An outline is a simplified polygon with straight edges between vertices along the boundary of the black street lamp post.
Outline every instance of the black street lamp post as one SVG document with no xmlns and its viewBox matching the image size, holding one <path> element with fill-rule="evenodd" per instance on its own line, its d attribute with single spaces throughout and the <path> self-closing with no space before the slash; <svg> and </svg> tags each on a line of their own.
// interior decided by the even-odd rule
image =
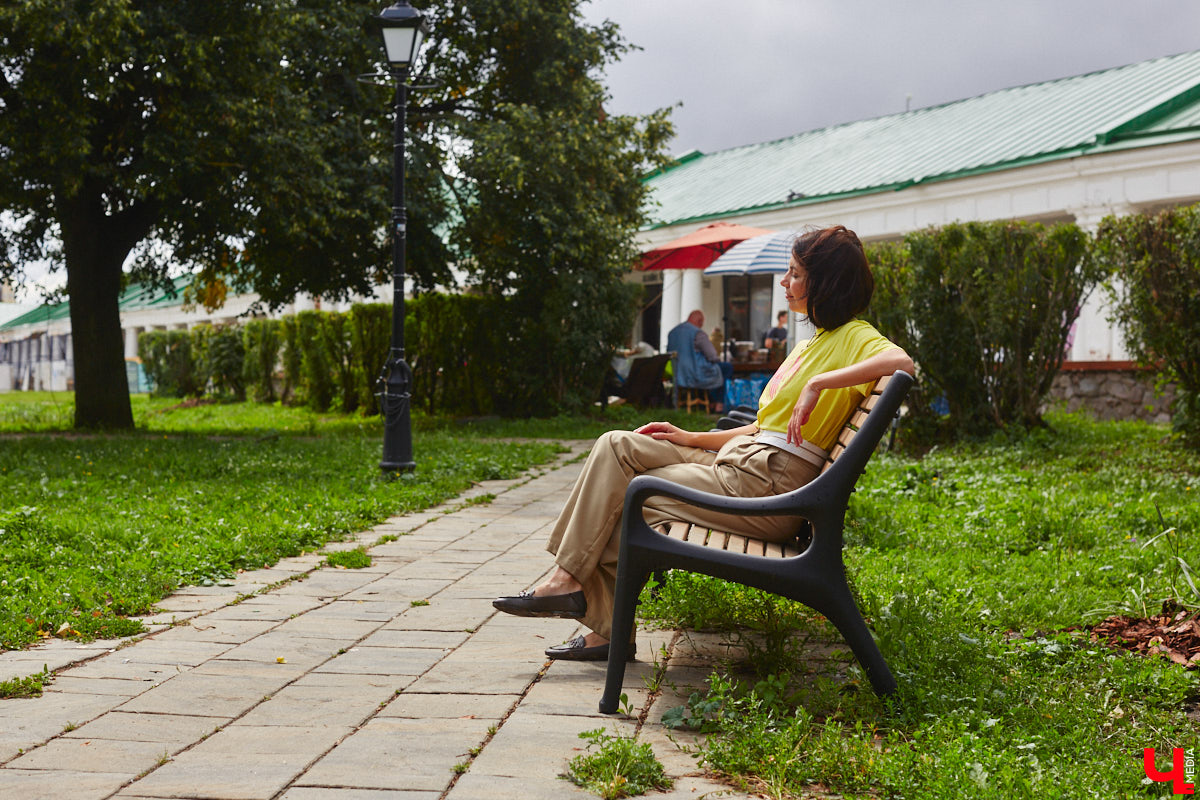
<svg viewBox="0 0 1200 800">
<path fill-rule="evenodd" d="M 424 14 L 404 0 L 399 0 L 375 17 L 381 29 L 391 74 L 396 84 L 394 104 L 394 148 L 392 214 L 393 294 L 392 326 L 389 356 L 380 378 L 382 386 L 381 405 L 385 425 L 381 469 L 386 472 L 411 470 L 416 467 L 413 458 L 410 409 L 412 371 L 405 359 L 404 329 L 405 311 L 406 210 L 405 205 L 405 132 L 409 69 L 429 29 Z"/>
</svg>

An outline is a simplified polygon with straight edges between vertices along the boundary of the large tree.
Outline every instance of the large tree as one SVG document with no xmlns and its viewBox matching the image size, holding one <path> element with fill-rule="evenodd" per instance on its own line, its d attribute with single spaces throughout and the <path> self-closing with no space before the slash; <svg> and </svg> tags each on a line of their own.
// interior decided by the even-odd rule
<svg viewBox="0 0 1200 800">
<path fill-rule="evenodd" d="M 287 302 L 298 289 L 333 297 L 370 288 L 373 275 L 386 266 L 386 245 L 380 232 L 386 216 L 387 161 L 371 142 L 388 136 L 385 90 L 372 89 L 354 79 L 380 59 L 377 36 L 366 23 L 379 4 L 342 0 L 251 2 L 244 0 L 27 0 L 0 7 L 0 208 L 9 213 L 0 268 L 20 282 L 22 264 L 42 259 L 66 270 L 74 349 L 77 427 L 132 428 L 117 301 L 126 280 L 165 282 L 170 268 L 191 268 L 197 275 L 198 300 L 219 305 L 224 288 L 233 283 L 255 289 L 269 305 Z"/>
<path fill-rule="evenodd" d="M 462 223 L 453 227 L 449 241 L 481 290 L 507 298 L 494 325 L 507 336 L 506 381 L 496 407 L 506 414 L 528 414 L 582 406 L 597 397 L 615 345 L 623 343 L 632 323 L 634 287 L 623 280 L 636 256 L 632 236 L 646 220 L 647 199 L 644 175 L 664 162 L 663 149 L 672 132 L 665 110 L 643 117 L 607 114 L 602 70 L 629 49 L 612 22 L 591 26 L 582 19 L 579 0 L 443 0 L 430 4 L 436 31 L 426 68 L 438 85 L 419 93 L 414 112 L 424 141 L 422 167 L 443 172 L 441 195 L 453 194 Z"/>
<path fill-rule="evenodd" d="M 352 0 L 68 0 L 29 0 L 0 8 L 0 204 L 17 222 L 4 233 L 10 273 L 41 257 L 66 269 L 75 353 L 77 427 L 131 427 L 116 299 L 125 280 L 165 280 L 170 264 L 193 270 L 196 299 L 216 306 L 231 285 L 255 290 L 270 306 L 288 302 L 299 289 L 332 298 L 365 291 L 388 273 L 387 194 L 391 164 L 390 90 L 355 80 L 382 56 L 377 34 L 367 22 L 383 5 Z M 417 0 L 433 21 L 434 33 L 413 83 L 431 85 L 409 93 L 408 268 L 419 289 L 449 282 L 451 259 L 467 269 L 480 289 L 511 299 L 496 326 L 511 339 L 509 411 L 532 411 L 544 397 L 557 406 L 576 404 L 597 392 L 612 346 L 624 337 L 630 318 L 630 293 L 621 278 L 633 259 L 632 234 L 644 221 L 644 172 L 660 163 L 670 129 L 663 112 L 644 119 L 605 115 L 601 70 L 626 50 L 613 23 L 589 27 L 578 12 L 580 0 Z"/>
</svg>

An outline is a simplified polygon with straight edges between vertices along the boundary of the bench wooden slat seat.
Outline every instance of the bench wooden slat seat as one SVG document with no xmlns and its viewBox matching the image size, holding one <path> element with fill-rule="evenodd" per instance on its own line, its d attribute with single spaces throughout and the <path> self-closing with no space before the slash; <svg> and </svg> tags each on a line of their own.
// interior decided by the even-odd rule
<svg viewBox="0 0 1200 800">
<path fill-rule="evenodd" d="M 893 693 L 897 685 L 849 591 L 842 556 L 844 518 L 849 498 L 872 453 L 888 429 L 914 379 L 902 370 L 879 380 L 847 421 L 818 478 L 787 494 L 763 498 L 732 498 L 703 492 L 651 476 L 640 476 L 631 481 L 625 497 L 611 639 L 605 689 L 599 705 L 601 713 L 614 713 L 618 707 L 637 598 L 650 573 L 678 569 L 702 573 L 772 592 L 801 602 L 827 617 L 844 637 L 879 695 Z M 775 544 L 687 523 L 674 521 L 658 531 L 646 524 L 641 510 L 647 498 L 665 495 L 701 507 L 744 515 L 791 515 L 805 518 L 810 536 Z"/>
</svg>

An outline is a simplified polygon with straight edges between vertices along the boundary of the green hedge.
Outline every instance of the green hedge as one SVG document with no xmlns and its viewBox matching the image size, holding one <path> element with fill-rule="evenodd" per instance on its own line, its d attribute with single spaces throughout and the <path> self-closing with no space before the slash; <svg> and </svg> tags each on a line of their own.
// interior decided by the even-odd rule
<svg viewBox="0 0 1200 800">
<path fill-rule="evenodd" d="M 1113 277 L 1106 287 L 1115 321 L 1122 332 L 1126 345 L 1138 363 L 1156 368 L 1160 383 L 1176 382 L 1173 422 L 1175 429 L 1191 446 L 1200 446 L 1200 204 L 1183 208 L 1169 209 L 1155 215 L 1134 215 L 1105 218 L 1096 235 L 1096 255 Z"/>
<path fill-rule="evenodd" d="M 392 309 L 389 304 L 356 304 L 347 312 L 305 311 L 276 320 L 254 319 L 242 325 L 216 328 L 203 323 L 190 331 L 150 332 L 142 335 L 140 351 L 146 370 L 162 395 L 232 397 L 309 406 L 316 410 L 360 411 L 368 415 L 379 414 L 379 380 L 390 350 Z M 425 294 L 406 302 L 406 357 L 413 370 L 412 404 L 430 413 L 481 415 L 492 413 L 496 394 L 503 391 L 503 348 L 496 343 L 497 301 L 476 296 Z"/>
<path fill-rule="evenodd" d="M 1064 358 L 1069 331 L 1087 295 L 1103 275 L 1090 253 L 1088 235 L 1073 223 L 1046 227 L 1037 223 L 1005 222 L 956 224 L 910 233 L 901 245 L 875 249 L 871 255 L 876 262 L 880 289 L 871 310 L 882 331 L 910 352 L 922 372 L 924 399 L 941 394 L 949 407 L 949 426 L 957 433 L 976 434 L 1010 426 L 1031 426 L 1041 424 L 1040 409 Z"/>
<path fill-rule="evenodd" d="M 138 336 L 138 353 L 148 377 L 154 386 L 153 395 L 167 397 L 183 397 L 199 395 L 202 391 L 197 378 L 190 337 L 187 331 L 177 330 L 173 331 L 145 331 Z"/>
</svg>

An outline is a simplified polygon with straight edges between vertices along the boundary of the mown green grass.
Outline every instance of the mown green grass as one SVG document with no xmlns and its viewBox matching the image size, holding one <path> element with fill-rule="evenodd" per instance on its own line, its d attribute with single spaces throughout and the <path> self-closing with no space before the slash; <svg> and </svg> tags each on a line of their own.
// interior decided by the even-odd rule
<svg viewBox="0 0 1200 800">
<path fill-rule="evenodd" d="M 798 796 L 818 784 L 847 797 L 959 798 L 1164 797 L 1170 788 L 1144 781 L 1142 750 L 1155 746 L 1164 769 L 1172 747 L 1194 747 L 1200 740 L 1200 724 L 1187 714 L 1200 692 L 1197 675 L 1162 659 L 1120 652 L 1090 641 L 1080 627 L 1114 613 L 1155 614 L 1167 599 L 1200 608 L 1191 569 L 1200 567 L 1200 456 L 1169 443 L 1163 426 L 1098 422 L 1055 414 L 1048 431 L 937 450 L 920 459 L 877 454 L 852 501 L 845 552 L 849 574 L 900 687 L 893 699 L 880 702 L 855 664 L 846 676 L 806 660 L 805 636 L 839 641 L 830 627 L 806 609 L 763 594 L 676 573 L 647 613 L 668 621 L 720 626 L 738 622 L 757 628 L 756 677 L 730 668 L 673 715 L 681 721 L 700 721 L 713 733 L 699 752 L 708 766 L 776 797 Z"/>
<path fill-rule="evenodd" d="M 126 635 L 142 628 L 128 616 L 149 613 L 157 601 L 181 585 L 216 583 L 242 569 L 258 568 L 359 532 L 394 514 L 429 507 L 457 495 L 476 481 L 514 477 L 529 466 L 547 461 L 559 447 L 551 442 L 507 443 L 444 429 L 423 430 L 414 443 L 416 471 L 391 480 L 380 475 L 380 421 L 248 403 L 178 407 L 179 403 L 138 398 L 135 405 L 140 431 L 121 435 L 77 435 L 69 431 L 70 409 L 59 399 L 0 395 L 0 610 L 0 646 L 12 649 L 50 635 L 90 638 Z M 29 433 L 30 426 L 66 430 Z"/>
</svg>

